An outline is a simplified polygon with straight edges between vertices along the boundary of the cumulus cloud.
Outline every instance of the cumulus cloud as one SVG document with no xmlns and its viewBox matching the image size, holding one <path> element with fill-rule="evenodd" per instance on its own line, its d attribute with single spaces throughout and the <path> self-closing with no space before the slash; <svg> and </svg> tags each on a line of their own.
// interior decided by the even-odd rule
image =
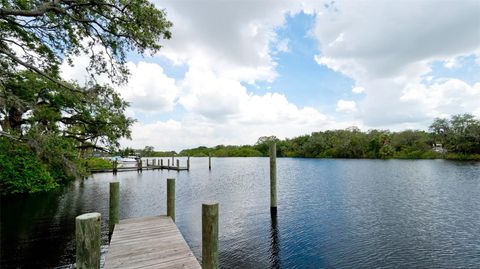
<svg viewBox="0 0 480 269">
<path fill-rule="evenodd" d="M 140 61 L 137 65 L 131 62 L 130 61 L 127 65 L 131 73 L 131 75 L 127 84 L 118 88 L 118 90 L 123 97 L 131 104 L 131 108 L 142 112 L 153 113 L 167 112 L 173 110 L 179 90 L 177 88 L 175 80 L 167 76 L 161 66 L 157 64 Z"/>
<path fill-rule="evenodd" d="M 430 73 L 432 61 L 445 61 L 445 65 L 450 68 L 457 67 L 456 57 L 475 54 L 480 49 L 480 37 L 477 32 L 480 24 L 480 10 L 478 1 L 435 1 L 427 0 L 408 4 L 401 1 L 334 1 L 318 12 L 312 35 L 317 38 L 320 44 L 320 53 L 314 57 L 317 62 L 352 78 L 364 88 L 365 97 L 358 105 L 357 115 L 366 124 L 373 127 L 390 127 L 407 123 L 418 128 L 425 128 L 425 122 L 431 120 L 433 113 L 427 113 L 430 107 L 424 102 L 405 102 L 404 92 L 420 91 L 427 86 L 421 83 L 422 77 Z M 457 102 L 467 107 L 468 100 L 456 98 Z M 436 106 L 438 113 L 446 107 Z"/>
<path fill-rule="evenodd" d="M 339 112 L 355 112 L 357 109 L 355 101 L 351 101 L 340 99 L 337 103 L 336 107 L 336 111 Z"/>
<path fill-rule="evenodd" d="M 359 94 L 364 92 L 365 90 L 365 88 L 361 87 L 360 87 L 356 86 L 358 87 L 353 87 L 352 90 L 353 93 Z"/>
<path fill-rule="evenodd" d="M 474 54 L 480 60 L 480 37 L 477 33 L 480 20 L 478 1 L 439 1 L 428 0 L 410 3 L 373 1 L 216 1 L 190 0 L 182 1 L 167 0 L 154 2 L 161 8 L 165 8 L 174 25 L 172 39 L 163 43 L 164 47 L 157 56 L 169 59 L 172 63 L 185 65 L 187 71 L 184 77 L 174 79 L 167 76 L 160 65 L 146 62 L 129 63 L 132 73 L 129 85 L 117 89 L 132 105 L 130 114 L 167 112 L 179 105 L 185 112 L 175 119 L 136 123 L 133 128 L 133 140 L 123 144 L 138 147 L 152 145 L 159 149 L 181 148 L 202 145 L 254 143 L 259 136 L 272 134 L 281 137 L 289 137 L 329 128 L 341 128 L 353 125 L 368 128 L 425 128 L 433 117 L 465 112 L 480 114 L 477 104 L 479 84 L 471 85 L 458 79 L 441 79 L 431 74 L 431 62 L 440 61 L 448 68 L 458 68 L 462 63 L 457 59 Z M 300 107 L 289 101 L 287 96 L 280 94 L 273 88 L 267 88 L 268 92 L 262 91 L 249 92 L 244 84 L 254 84 L 259 81 L 273 81 L 278 77 L 275 53 L 289 51 L 292 45 L 287 38 L 277 36 L 276 31 L 285 24 L 285 17 L 302 11 L 315 16 L 315 23 L 309 34 L 319 41 L 319 53 L 312 56 L 316 62 L 353 79 L 356 86 L 348 94 L 360 94 L 361 100 L 354 101 L 346 95 L 336 103 L 337 118 L 327 115 L 320 107 Z M 72 78 L 80 78 L 85 75 L 77 69 L 65 68 L 63 73 Z M 159 138 L 158 133 L 168 134 Z"/>
</svg>

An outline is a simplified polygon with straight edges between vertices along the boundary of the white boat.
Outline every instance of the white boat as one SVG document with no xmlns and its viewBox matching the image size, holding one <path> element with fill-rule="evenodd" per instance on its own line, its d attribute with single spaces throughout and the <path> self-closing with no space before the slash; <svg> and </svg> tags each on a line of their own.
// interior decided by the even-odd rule
<svg viewBox="0 0 480 269">
<path fill-rule="evenodd" d="M 120 163 L 136 163 L 137 161 L 135 156 L 131 156 L 123 157 L 119 156 L 115 156 L 110 158 L 111 161 L 116 161 Z"/>
</svg>

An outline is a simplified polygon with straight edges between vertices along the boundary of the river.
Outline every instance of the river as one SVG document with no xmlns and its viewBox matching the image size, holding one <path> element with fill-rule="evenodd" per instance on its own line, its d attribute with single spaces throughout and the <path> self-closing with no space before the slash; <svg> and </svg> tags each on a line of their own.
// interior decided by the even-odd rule
<svg viewBox="0 0 480 269">
<path fill-rule="evenodd" d="M 166 214 L 166 177 L 176 177 L 176 220 L 179 228 L 197 258 L 201 261 L 201 203 L 208 201 L 218 201 L 220 205 L 219 223 L 220 265 L 224 268 L 480 268 L 480 162 L 457 162 L 441 160 L 361 160 L 277 158 L 278 182 L 278 218 L 271 219 L 269 204 L 269 177 L 268 158 L 212 158 L 212 171 L 208 171 L 208 158 L 191 158 L 190 172 L 162 171 L 120 172 L 115 176 L 109 173 L 96 174 L 84 180 L 78 180 L 54 192 L 41 194 L 1 197 L 0 268 L 40 268 L 71 267 L 75 260 L 74 217 L 86 212 L 101 212 L 103 249 L 107 251 L 108 183 L 115 180 L 121 183 L 120 219 L 162 214 Z M 181 159 L 182 167 L 186 160 Z"/>
</svg>

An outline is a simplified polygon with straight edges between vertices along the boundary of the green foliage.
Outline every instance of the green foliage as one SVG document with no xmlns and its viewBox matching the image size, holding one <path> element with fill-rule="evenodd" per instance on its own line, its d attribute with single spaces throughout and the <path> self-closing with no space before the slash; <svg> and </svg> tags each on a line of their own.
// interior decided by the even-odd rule
<svg viewBox="0 0 480 269">
<path fill-rule="evenodd" d="M 16 138 L 15 143 L 28 145 L 28 149 L 38 157 L 38 159 L 56 182 L 63 183 L 70 181 L 77 177 L 85 175 L 86 170 L 80 158 L 90 155 L 93 150 L 104 150 L 118 147 L 120 138 L 130 136 L 130 127 L 134 121 L 125 116 L 124 112 L 128 104 L 122 100 L 118 94 L 112 88 L 95 85 L 84 88 L 73 84 L 69 84 L 76 91 L 71 91 L 47 80 L 29 71 L 23 71 L 11 76 L 0 85 L 0 121 L 3 131 Z"/>
<path fill-rule="evenodd" d="M 46 165 L 42 163 L 38 156 L 31 151 L 27 144 L 23 143 L 16 143 L 4 137 L 0 137 L 0 194 L 17 193 L 22 193 L 27 192 L 31 193 L 51 190 L 57 187 L 58 185 L 50 174 Z"/>
<path fill-rule="evenodd" d="M 144 54 L 147 50 L 153 54 L 161 48 L 158 40 L 170 38 L 172 23 L 166 19 L 166 11 L 157 9 L 154 4 L 147 0 L 97 0 L 55 1 L 33 0 L 29 1 L 19 0 L 2 0 L 0 7 L 0 60 L 1 71 L 5 72 L 14 71 L 20 65 L 59 84 L 58 75 L 59 66 L 64 60 L 72 65 L 72 58 L 83 53 L 89 56 L 90 60 L 88 71 L 93 76 L 106 73 L 114 82 L 124 82 L 128 74 L 126 66 L 126 54 L 131 51 Z M 25 55 L 17 54 L 19 48 Z"/>
<path fill-rule="evenodd" d="M 83 165 L 88 169 L 111 169 L 113 168 L 113 164 L 109 161 L 104 159 L 99 158 L 95 158 L 91 157 L 93 158 L 88 158 L 83 160 Z"/>
<path fill-rule="evenodd" d="M 470 154 L 480 154 L 480 120 L 469 114 L 465 114 L 452 116 L 450 120 L 437 118 L 430 127 L 436 142 L 442 143 L 445 148 L 452 152 L 465 155 Z"/>
<path fill-rule="evenodd" d="M 130 127 L 135 121 L 125 116 L 124 112 L 128 105 L 112 88 L 95 85 L 87 87 L 80 87 L 71 83 L 69 87 L 77 89 L 74 91 L 70 91 L 31 72 L 23 71 L 10 76 L 0 88 L 0 98 L 5 101 L 0 103 L 0 123 L 4 131 L 21 135 L 27 134 L 32 130 L 41 133 L 51 133 L 72 139 L 79 150 L 86 150 L 96 148 L 107 148 L 118 147 L 118 140 L 122 137 L 130 137 Z"/>
<path fill-rule="evenodd" d="M 451 120 L 437 119 L 431 124 L 431 133 L 417 130 L 407 130 L 399 132 L 391 132 L 387 130 L 371 130 L 367 132 L 361 132 L 357 127 L 350 127 L 344 130 L 330 130 L 322 132 L 318 132 L 289 139 L 280 140 L 274 136 L 266 136 L 260 137 L 254 146 L 217 146 L 213 148 L 201 147 L 184 150 L 179 154 L 200 157 L 209 155 L 221 157 L 231 157 L 268 156 L 269 143 L 277 142 L 277 156 L 282 157 L 337 158 L 388 158 L 411 159 L 431 159 L 438 158 L 461 159 L 476 159 L 480 148 L 480 126 L 479 121 L 469 114 L 452 116 Z M 439 141 L 444 141 L 449 152 L 446 156 L 432 150 L 432 145 Z"/>
</svg>

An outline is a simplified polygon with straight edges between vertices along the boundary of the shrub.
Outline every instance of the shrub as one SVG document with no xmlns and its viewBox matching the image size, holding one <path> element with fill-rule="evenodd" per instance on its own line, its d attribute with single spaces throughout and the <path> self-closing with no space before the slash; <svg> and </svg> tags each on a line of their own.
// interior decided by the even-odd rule
<svg viewBox="0 0 480 269">
<path fill-rule="evenodd" d="M 17 193 L 32 193 L 51 190 L 57 187 L 58 185 L 50 174 L 45 165 L 40 160 L 35 153 L 34 154 L 26 144 L 16 142 L 14 143 L 5 138 L 0 138 L 0 194 Z"/>
</svg>

